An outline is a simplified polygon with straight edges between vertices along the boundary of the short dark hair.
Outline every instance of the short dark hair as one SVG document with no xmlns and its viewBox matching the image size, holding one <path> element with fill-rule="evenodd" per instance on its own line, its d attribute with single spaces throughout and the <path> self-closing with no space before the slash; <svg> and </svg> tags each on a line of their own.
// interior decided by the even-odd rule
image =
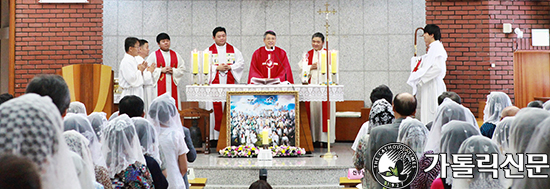
<svg viewBox="0 0 550 189">
<path fill-rule="evenodd" d="M 161 33 L 157 35 L 156 40 L 157 43 L 160 43 L 160 41 L 166 39 L 170 40 L 170 38 L 168 34 L 166 33 Z"/>
<path fill-rule="evenodd" d="M 276 33 L 274 31 L 270 30 L 266 31 L 264 34 L 264 39 L 268 34 L 276 36 Z"/>
<path fill-rule="evenodd" d="M 8 93 L 3 93 L 5 94 L 1 94 L 0 97 L 0 104 L 4 103 L 5 102 L 14 98 L 14 96 Z"/>
<path fill-rule="evenodd" d="M 216 27 L 213 31 L 212 33 L 213 35 L 214 38 L 218 32 L 223 32 L 227 34 L 226 29 L 223 27 Z"/>
<path fill-rule="evenodd" d="M 139 39 L 135 37 L 127 37 L 125 40 L 124 46 L 125 48 L 125 52 L 128 52 L 130 47 L 136 46 L 134 45 L 137 43 L 139 43 Z"/>
<path fill-rule="evenodd" d="M 382 84 L 372 90 L 370 96 L 371 103 L 373 103 L 378 100 L 380 99 L 384 99 L 390 103 L 391 105 L 392 103 L 393 94 L 389 87 L 383 84 Z"/>
<path fill-rule="evenodd" d="M 439 97 L 438 95 L 438 105 L 441 105 L 443 102 L 445 98 L 449 98 L 459 104 L 461 104 L 461 98 L 457 93 L 450 91 L 445 91 L 447 92 L 443 92 Z"/>
<path fill-rule="evenodd" d="M 67 85 L 65 81 L 62 76 L 56 75 L 48 74 L 46 75 L 40 75 L 36 76 L 31 80 L 27 86 L 25 93 L 34 93 L 38 94 L 42 96 L 49 96 L 58 109 L 61 115 L 65 113 L 70 103 L 70 93 Z"/>
<path fill-rule="evenodd" d="M 262 180 L 259 180 L 253 183 L 249 186 L 249 189 L 272 189 L 272 188 L 266 181 Z"/>
<path fill-rule="evenodd" d="M 428 33 L 430 35 L 434 35 L 434 39 L 436 40 L 440 40 L 441 38 L 441 32 L 439 26 L 438 26 L 434 24 L 427 24 L 424 28 L 424 33 Z"/>
<path fill-rule="evenodd" d="M 312 35 L 312 39 L 316 37 L 317 37 L 321 38 L 322 42 L 325 42 L 325 38 L 323 34 L 319 32 L 317 32 Z"/>
<path fill-rule="evenodd" d="M 140 46 L 142 46 L 146 44 L 147 42 L 148 44 L 148 41 L 144 39 L 139 39 Z"/>
<path fill-rule="evenodd" d="M 9 188 L 32 189 L 40 189 L 41 187 L 40 173 L 38 168 L 36 164 L 27 158 L 11 154 L 3 154 L 0 158 L 0 188 Z"/>
<path fill-rule="evenodd" d="M 543 102 L 539 100 L 534 100 L 536 101 L 529 102 L 527 106 L 528 107 L 543 108 Z"/>
<path fill-rule="evenodd" d="M 403 116 L 409 116 L 413 114 L 416 110 L 417 104 L 416 96 L 415 98 L 412 94 L 411 96 L 413 97 L 412 99 L 408 98 L 402 98 L 399 96 L 405 93 L 400 93 L 395 96 L 393 105 L 396 112 Z"/>
<path fill-rule="evenodd" d="M 144 104 L 143 100 L 139 97 L 135 95 L 127 95 L 122 98 L 119 103 L 119 115 L 126 114 L 130 117 L 139 117 L 143 115 L 144 111 Z"/>
</svg>

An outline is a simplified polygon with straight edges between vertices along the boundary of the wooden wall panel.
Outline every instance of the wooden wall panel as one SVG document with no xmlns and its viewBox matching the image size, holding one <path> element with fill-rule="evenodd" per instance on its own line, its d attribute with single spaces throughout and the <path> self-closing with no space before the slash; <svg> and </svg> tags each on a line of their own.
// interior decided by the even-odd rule
<svg viewBox="0 0 550 189">
<path fill-rule="evenodd" d="M 521 108 L 525 107 L 529 102 L 534 100 L 534 97 L 550 97 L 550 51 L 516 51 L 514 54 L 514 83 L 515 105 Z"/>
</svg>

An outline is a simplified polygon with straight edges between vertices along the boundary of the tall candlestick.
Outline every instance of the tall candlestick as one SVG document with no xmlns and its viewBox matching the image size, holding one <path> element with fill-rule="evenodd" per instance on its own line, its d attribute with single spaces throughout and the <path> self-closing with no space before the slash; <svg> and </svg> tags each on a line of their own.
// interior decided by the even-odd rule
<svg viewBox="0 0 550 189">
<path fill-rule="evenodd" d="M 209 73 L 210 65 L 210 51 L 205 51 L 203 54 L 203 72 L 204 74 L 208 74 Z"/>
<path fill-rule="evenodd" d="M 268 145 L 269 143 L 269 135 L 268 130 L 264 129 L 262 131 L 262 144 L 264 145 Z"/>
<path fill-rule="evenodd" d="M 193 70 L 193 74 L 198 74 L 199 70 L 198 65 L 199 58 L 199 54 L 196 50 L 196 48 L 192 53 L 192 58 Z"/>
<path fill-rule="evenodd" d="M 326 60 L 327 62 L 326 55 L 327 57 L 326 51 L 322 51 L 321 54 L 321 73 L 324 74 L 328 71 L 326 69 L 327 64 L 326 66 L 327 63 Z"/>
<path fill-rule="evenodd" d="M 338 51 L 335 51 L 335 50 L 331 52 L 331 73 L 336 74 L 338 69 Z"/>
</svg>

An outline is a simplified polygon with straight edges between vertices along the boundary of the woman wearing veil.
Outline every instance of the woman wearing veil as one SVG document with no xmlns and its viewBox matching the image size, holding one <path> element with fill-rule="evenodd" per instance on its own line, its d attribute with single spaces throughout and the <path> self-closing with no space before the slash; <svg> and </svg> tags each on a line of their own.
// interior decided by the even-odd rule
<svg viewBox="0 0 550 189">
<path fill-rule="evenodd" d="M 369 134 L 371 129 L 378 126 L 383 125 L 389 124 L 393 123 L 395 116 L 394 118 L 393 110 L 391 104 L 384 99 L 380 99 L 375 101 L 371 109 L 367 131 L 367 133 L 362 135 L 357 145 L 356 150 L 353 157 L 353 161 L 356 168 L 358 170 L 364 169 L 367 166 L 365 166 L 367 154 L 368 149 L 367 144 L 369 140 Z M 364 171 L 364 176 L 361 180 L 363 188 L 374 188 L 380 185 L 376 181 L 370 171 Z M 360 131 L 358 135 L 362 133 Z"/>
<path fill-rule="evenodd" d="M 112 185 L 111 183 L 105 167 L 94 165 L 92 158 L 91 152 L 88 146 L 89 144 L 89 140 L 85 138 L 82 134 L 74 130 L 64 131 L 63 135 L 68 146 L 70 150 L 74 152 L 80 156 L 84 162 L 86 174 L 80 174 L 79 177 L 82 188 L 85 188 L 82 180 L 89 180 L 94 181 L 91 183 L 97 184 L 101 184 L 104 189 L 112 189 Z M 85 178 L 89 175 L 92 178 Z"/>
<path fill-rule="evenodd" d="M 497 145 L 489 139 L 483 136 L 472 136 L 465 140 L 461 145 L 458 151 L 459 154 L 471 154 L 473 159 L 473 164 L 475 165 L 486 164 L 490 163 L 485 161 L 482 162 L 477 160 L 483 160 L 483 157 L 476 157 L 476 154 L 497 154 L 498 159 L 493 159 L 490 161 L 497 161 L 498 165 L 504 162 L 504 156 L 500 152 Z M 497 179 L 493 178 L 492 172 L 480 172 L 477 166 L 473 168 L 473 179 L 465 179 L 459 178 L 453 179 L 452 185 L 454 188 L 467 189 L 504 189 L 505 183 L 506 181 L 502 169 L 497 170 Z"/>
<path fill-rule="evenodd" d="M 509 97 L 506 93 L 502 92 L 491 92 L 487 97 L 486 105 L 483 112 L 484 114 L 484 123 L 480 129 L 482 135 L 491 138 L 495 130 L 496 126 L 500 121 L 502 116 L 501 114 L 504 108 L 512 105 L 511 101 Z"/>
<path fill-rule="evenodd" d="M 152 177 L 155 189 L 166 189 L 168 186 L 168 182 L 162 172 L 160 165 L 160 158 L 157 134 L 155 130 L 153 125 L 147 120 L 141 117 L 135 117 L 131 118 L 134 123 L 135 127 L 142 149 L 143 155 L 146 161 L 147 165 Z"/>
<path fill-rule="evenodd" d="M 106 117 L 107 114 L 104 112 L 93 112 L 87 117 L 90 122 L 93 129 L 97 137 L 97 138 L 101 138 L 102 130 L 108 125 L 108 121 Z"/>
<path fill-rule="evenodd" d="M 49 97 L 42 97 L 36 94 L 25 94 L 0 105 L 0 132 L 2 135 L 2 140 L 0 140 L 0 153 L 9 153 L 25 157 L 34 162 L 39 167 L 41 185 L 43 189 L 80 189 L 80 183 L 73 163 L 67 163 L 72 161 L 69 150 L 62 135 L 62 120 L 59 111 L 51 111 L 57 109 Z"/>
<path fill-rule="evenodd" d="M 110 121 L 103 136 L 104 144 L 102 150 L 106 158 L 106 162 L 112 182 L 114 188 L 128 188 L 132 189 L 136 188 L 145 189 L 153 188 L 151 175 L 146 165 L 137 134 L 132 121 L 125 113 Z"/>
<path fill-rule="evenodd" d="M 510 129 L 511 125 L 515 118 L 516 117 L 505 117 L 498 123 L 496 127 L 492 137 L 492 141 L 498 146 L 501 153 L 502 154 L 510 153 L 509 152 L 509 143 Z"/>
<path fill-rule="evenodd" d="M 187 154 L 189 150 L 185 142 L 185 136 L 183 132 L 181 121 L 175 104 L 175 100 L 167 92 L 153 100 L 149 108 L 149 120 L 154 126 L 159 133 L 159 146 L 164 158 L 162 161 L 166 170 L 166 174 L 170 189 L 184 189 L 188 187 L 185 183 L 183 177 L 186 173 L 187 169 Z"/>
<path fill-rule="evenodd" d="M 395 119 L 391 103 L 384 99 L 379 99 L 374 102 L 370 110 L 369 116 L 369 120 L 363 124 L 360 130 L 357 135 L 352 147 L 353 150 L 356 151 L 360 141 L 363 136 L 369 134 L 371 129 L 377 126 L 382 125 L 389 124 L 393 123 L 394 119 Z"/>
<path fill-rule="evenodd" d="M 432 150 L 435 154 L 440 152 L 440 144 L 442 133 L 443 126 L 453 120 L 456 120 L 468 122 L 470 126 L 479 132 L 479 127 L 477 126 L 477 122 L 474 116 L 469 109 L 457 103 L 449 98 L 445 98 L 443 102 L 437 109 L 437 113 L 431 129 L 428 135 L 428 140 L 426 141 L 426 145 L 424 151 Z"/>
<path fill-rule="evenodd" d="M 453 120 L 444 125 L 441 136 L 440 142 L 440 146 L 441 152 L 446 154 L 446 160 L 439 160 L 441 161 L 445 161 L 452 165 L 452 155 L 457 153 L 463 141 L 472 136 L 480 135 L 479 131 L 471 123 L 462 121 Z M 446 176 L 446 178 L 436 179 L 432 185 L 432 188 L 441 188 L 450 189 L 453 182 L 452 171 L 450 166 L 447 166 L 445 172 L 441 171 L 441 176 Z"/>
<path fill-rule="evenodd" d="M 106 167 L 105 160 L 101 151 L 102 146 L 97 137 L 94 130 L 91 125 L 85 114 L 78 114 L 68 113 L 64 118 L 64 131 L 74 130 L 82 134 L 89 142 L 89 146 L 92 156 L 95 165 Z"/>
<path fill-rule="evenodd" d="M 532 139 L 529 143 L 524 153 L 543 154 L 549 157 L 550 153 L 550 118 L 547 118 L 541 122 L 537 127 L 534 134 L 532 135 Z M 550 188 L 550 179 L 546 178 L 547 179 L 535 178 L 528 178 L 526 175 L 524 179 L 519 179 L 514 181 L 514 188 Z M 546 168 L 541 171 L 538 175 L 550 175 L 550 169 Z"/>
</svg>

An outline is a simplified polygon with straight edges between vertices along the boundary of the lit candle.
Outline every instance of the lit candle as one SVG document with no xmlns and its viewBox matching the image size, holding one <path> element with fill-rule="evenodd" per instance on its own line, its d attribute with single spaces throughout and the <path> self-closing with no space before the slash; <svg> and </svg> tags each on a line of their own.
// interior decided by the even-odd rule
<svg viewBox="0 0 550 189">
<path fill-rule="evenodd" d="M 205 51 L 203 54 L 203 72 L 204 74 L 208 74 L 209 73 L 210 65 L 210 51 Z"/>
<path fill-rule="evenodd" d="M 268 145 L 269 143 L 269 134 L 267 129 L 263 129 L 262 132 L 262 144 L 264 145 Z"/>
<path fill-rule="evenodd" d="M 192 52 L 192 56 L 193 70 L 193 74 L 198 74 L 199 71 L 198 64 L 199 53 L 196 50 L 196 49 Z"/>
<path fill-rule="evenodd" d="M 336 74 L 338 69 L 338 52 L 335 50 L 331 52 L 331 73 Z"/>
<path fill-rule="evenodd" d="M 321 54 L 321 73 L 324 74 L 328 71 L 326 69 L 327 65 L 327 59 L 326 55 L 327 57 L 326 51 L 322 51 Z"/>
</svg>

